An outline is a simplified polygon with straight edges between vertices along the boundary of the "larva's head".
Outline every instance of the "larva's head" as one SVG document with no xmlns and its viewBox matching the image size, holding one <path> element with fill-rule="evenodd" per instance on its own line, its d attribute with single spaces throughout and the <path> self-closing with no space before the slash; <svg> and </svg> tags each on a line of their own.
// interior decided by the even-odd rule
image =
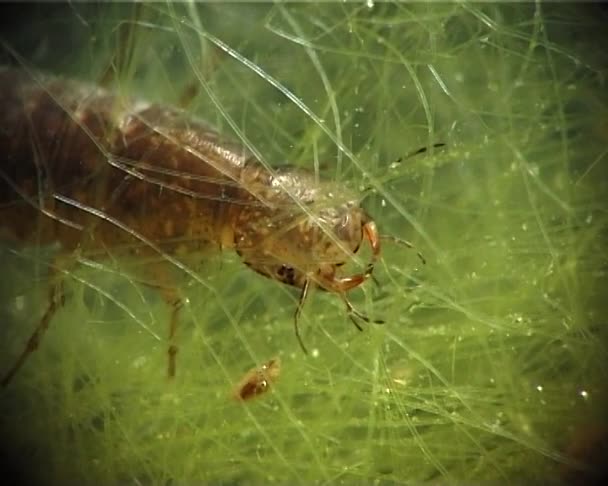
<svg viewBox="0 0 608 486">
<path fill-rule="evenodd" d="M 354 201 L 338 205 L 320 208 L 309 205 L 305 213 L 300 207 L 291 206 L 289 211 L 280 207 L 257 210 L 254 220 L 250 219 L 235 230 L 235 244 L 237 251 L 247 265 L 260 274 L 294 287 L 303 288 L 308 280 L 326 291 L 343 293 L 361 284 L 371 275 L 374 262 L 380 251 L 379 237 L 374 223 Z M 372 259 L 368 264 L 364 273 L 344 277 L 338 276 L 338 268 L 352 259 L 359 249 L 364 239 L 369 240 L 372 251 Z"/>
</svg>

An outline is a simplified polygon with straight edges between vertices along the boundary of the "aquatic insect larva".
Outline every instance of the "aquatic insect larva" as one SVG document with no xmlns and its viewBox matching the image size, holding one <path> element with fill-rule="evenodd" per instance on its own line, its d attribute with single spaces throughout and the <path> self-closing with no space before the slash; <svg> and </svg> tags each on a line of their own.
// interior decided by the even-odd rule
<svg viewBox="0 0 608 486">
<path fill-rule="evenodd" d="M 281 370 L 280 358 L 269 359 L 269 361 L 260 367 L 253 368 L 247 372 L 239 383 L 234 389 L 233 396 L 238 400 L 245 401 L 256 397 L 268 391 L 270 387 L 279 377 Z"/>
<path fill-rule="evenodd" d="M 298 330 L 298 318 L 311 286 L 339 295 L 345 304 L 350 318 L 370 319 L 353 308 L 345 294 L 367 280 L 380 253 L 380 238 L 375 224 L 361 208 L 356 194 L 343 197 L 333 181 L 318 182 L 312 173 L 291 168 L 269 171 L 241 146 L 224 139 L 206 124 L 173 107 L 139 101 L 129 102 L 111 92 L 95 86 L 20 69 L 0 68 L 0 235 L 20 246 L 60 243 L 61 267 L 76 254 L 95 259 L 111 250 L 113 255 L 153 255 L 170 267 L 184 256 L 195 254 L 210 246 L 235 250 L 247 266 L 263 275 L 300 289 L 301 293 L 295 316 L 295 333 L 305 352 Z M 1 382 L 6 385 L 38 344 L 62 298 L 60 271 L 54 273 L 49 307 L 16 362 Z M 162 283 L 161 292 L 173 309 L 169 330 L 169 376 L 174 375 L 177 347 L 174 342 L 181 300 L 173 287 Z M 370 244 L 372 256 L 363 272 L 348 276 L 339 275 L 339 267 L 350 260 L 365 240 Z M 165 279 L 161 264 L 147 266 L 147 273 Z"/>
</svg>

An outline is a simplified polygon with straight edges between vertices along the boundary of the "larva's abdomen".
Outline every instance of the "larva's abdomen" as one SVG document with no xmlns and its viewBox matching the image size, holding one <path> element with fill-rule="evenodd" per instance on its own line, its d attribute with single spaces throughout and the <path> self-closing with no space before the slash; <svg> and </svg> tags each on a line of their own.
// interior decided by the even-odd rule
<svg viewBox="0 0 608 486">
<path fill-rule="evenodd" d="M 205 125 L 172 108 L 143 104 L 127 105 L 118 97 L 96 87 L 56 78 L 31 77 L 23 71 L 4 69 L 0 76 L 0 151 L 4 154 L 0 180 L 0 208 L 4 230 L 24 244 L 35 237 L 37 242 L 59 242 L 66 251 L 86 242 L 85 249 L 130 247 L 142 251 L 142 245 L 135 234 L 162 245 L 167 252 L 191 252 L 207 244 L 226 245 L 236 202 L 248 199 L 248 194 L 237 184 L 247 155 L 237 146 L 221 140 L 220 136 Z"/>
</svg>

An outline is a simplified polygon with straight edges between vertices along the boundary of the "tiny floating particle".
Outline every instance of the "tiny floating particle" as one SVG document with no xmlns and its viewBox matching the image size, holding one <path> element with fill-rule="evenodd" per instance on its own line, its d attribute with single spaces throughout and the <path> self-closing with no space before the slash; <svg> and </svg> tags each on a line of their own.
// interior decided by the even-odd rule
<svg viewBox="0 0 608 486">
<path fill-rule="evenodd" d="M 272 384 L 278 379 L 281 371 L 280 359 L 278 357 L 270 360 L 261 366 L 253 368 L 246 373 L 240 383 L 235 387 L 234 394 L 235 399 L 241 401 L 249 400 L 267 392 Z"/>
</svg>

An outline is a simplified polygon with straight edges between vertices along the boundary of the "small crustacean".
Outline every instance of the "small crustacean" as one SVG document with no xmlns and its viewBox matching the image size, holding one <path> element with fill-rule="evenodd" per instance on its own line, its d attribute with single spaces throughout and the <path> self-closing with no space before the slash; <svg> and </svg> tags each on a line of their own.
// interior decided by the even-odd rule
<svg viewBox="0 0 608 486">
<path fill-rule="evenodd" d="M 239 383 L 234 389 L 233 395 L 235 399 L 242 401 L 250 400 L 268 391 L 273 383 L 277 381 L 281 371 L 281 365 L 279 357 L 270 360 L 261 366 L 253 368 L 247 372 Z"/>
<path fill-rule="evenodd" d="M 307 171 L 292 169 L 269 170 L 240 145 L 227 141 L 203 122 L 175 108 L 140 101 L 130 102 L 99 87 L 21 69 L 0 68 L 0 234 L 19 245 L 59 243 L 63 262 L 75 253 L 92 257 L 109 250 L 140 256 L 145 254 L 160 255 L 165 265 L 210 245 L 235 250 L 249 267 L 265 276 L 300 289 L 301 293 L 295 316 L 295 331 L 302 348 L 306 352 L 298 331 L 298 318 L 311 286 L 336 294 L 342 299 L 353 322 L 360 329 L 354 317 L 370 320 L 351 305 L 345 294 L 369 279 L 380 252 L 380 237 L 375 224 L 360 206 L 358 196 L 336 198 L 335 182 L 319 182 Z M 6 385 L 35 348 L 62 300 L 61 284 L 54 283 L 48 309 L 19 358 L 1 382 Z M 163 282 L 162 295 L 173 308 L 169 331 L 169 376 L 175 374 L 175 335 L 181 302 L 177 292 Z M 339 267 L 353 258 L 365 240 L 371 246 L 371 259 L 362 272 L 348 276 L 340 275 Z"/>
</svg>

